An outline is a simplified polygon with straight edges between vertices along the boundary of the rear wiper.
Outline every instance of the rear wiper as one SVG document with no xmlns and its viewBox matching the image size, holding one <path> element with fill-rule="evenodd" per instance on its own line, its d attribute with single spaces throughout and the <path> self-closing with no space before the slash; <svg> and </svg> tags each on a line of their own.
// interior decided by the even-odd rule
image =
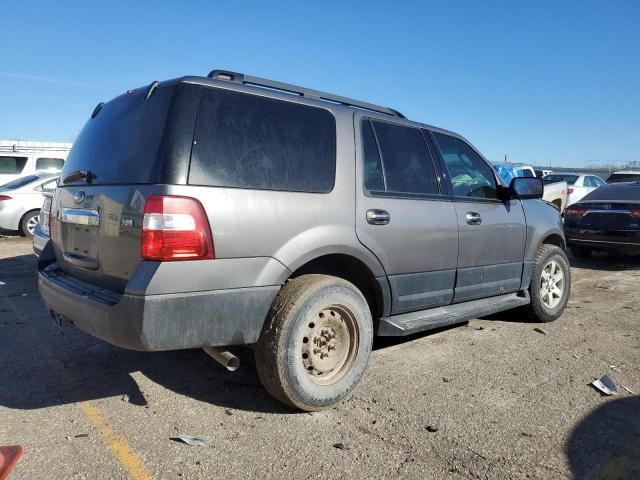
<svg viewBox="0 0 640 480">
<path fill-rule="evenodd" d="M 74 182 L 78 180 L 84 180 L 89 185 L 96 176 L 89 170 L 85 171 L 79 170 L 72 173 L 63 179 L 63 184 Z"/>
</svg>

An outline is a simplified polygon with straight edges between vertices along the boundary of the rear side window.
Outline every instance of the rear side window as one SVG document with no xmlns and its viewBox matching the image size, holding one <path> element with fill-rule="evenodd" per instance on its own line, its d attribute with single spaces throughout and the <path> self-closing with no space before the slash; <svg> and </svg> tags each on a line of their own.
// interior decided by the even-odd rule
<svg viewBox="0 0 640 480">
<path fill-rule="evenodd" d="M 362 124 L 364 163 L 365 189 L 369 191 L 385 191 L 389 193 L 420 195 L 438 195 L 439 191 L 434 165 L 420 129 L 380 121 L 366 120 Z"/>
<path fill-rule="evenodd" d="M 325 193 L 333 189 L 336 166 L 336 128 L 334 116 L 325 109 L 246 94 L 215 89 L 203 89 L 196 123 L 189 178 L 189 184 L 257 189 Z"/>
<path fill-rule="evenodd" d="M 434 136 L 440 150 L 452 184 L 454 195 L 458 197 L 467 197 L 485 199 L 497 199 L 497 184 L 491 167 L 465 142 L 457 138 L 447 135 L 434 132 Z"/>
<path fill-rule="evenodd" d="M 39 177 L 36 175 L 28 175 L 14 180 L 4 184 L 0 185 L 0 189 L 5 190 L 17 189 L 37 180 Z"/>
<path fill-rule="evenodd" d="M 61 171 L 64 165 L 64 160 L 59 158 L 38 158 L 36 161 L 36 171 Z"/>
<path fill-rule="evenodd" d="M 92 171 L 93 179 L 92 184 L 146 184 L 155 182 L 160 161 L 162 142 L 167 116 L 173 93 L 175 89 L 173 85 L 158 87 L 145 102 L 145 89 L 122 95 L 105 104 L 95 117 L 89 119 L 75 141 L 66 161 L 61 176 L 61 181 L 73 173 L 82 170 Z"/>
<path fill-rule="evenodd" d="M 24 168 L 27 162 L 27 157 L 0 156 L 0 174 L 20 174 Z"/>
</svg>

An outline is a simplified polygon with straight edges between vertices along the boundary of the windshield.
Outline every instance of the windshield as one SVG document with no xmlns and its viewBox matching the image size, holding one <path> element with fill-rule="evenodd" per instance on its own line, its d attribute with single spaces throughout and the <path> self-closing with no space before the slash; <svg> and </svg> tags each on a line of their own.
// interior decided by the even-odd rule
<svg viewBox="0 0 640 480">
<path fill-rule="evenodd" d="M 607 183 L 614 183 L 621 182 L 636 181 L 640 180 L 640 174 L 632 173 L 614 173 L 607 179 Z"/>
<path fill-rule="evenodd" d="M 22 177 L 9 182 L 2 185 L 0 185 L 0 190 L 11 190 L 19 188 L 24 186 L 32 182 L 33 182 L 39 178 L 37 175 L 27 175 L 29 176 Z"/>
<path fill-rule="evenodd" d="M 580 202 L 591 201 L 623 201 L 640 202 L 640 182 L 631 182 L 627 183 L 617 183 L 603 186 L 595 190 L 584 197 Z"/>
<path fill-rule="evenodd" d="M 579 176 L 575 175 L 566 174 L 568 175 L 558 174 L 550 174 L 543 177 L 543 183 L 548 184 L 556 183 L 564 181 L 569 185 L 574 185 L 577 180 Z"/>
<path fill-rule="evenodd" d="M 145 100 L 145 89 L 122 95 L 105 104 L 94 118 L 90 118 L 75 141 L 61 174 L 61 179 L 65 179 L 72 174 L 79 171 L 91 171 L 92 184 L 122 184 L 153 183 L 159 162 L 162 139 L 168 111 L 174 89 L 173 85 L 158 87 L 148 100 Z M 79 176 L 76 181 L 85 181 L 85 177 Z"/>
</svg>

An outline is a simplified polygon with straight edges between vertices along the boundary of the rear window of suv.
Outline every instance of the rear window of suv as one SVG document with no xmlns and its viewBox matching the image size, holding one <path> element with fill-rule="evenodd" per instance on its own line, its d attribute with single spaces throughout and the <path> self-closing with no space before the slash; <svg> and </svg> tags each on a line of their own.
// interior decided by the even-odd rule
<svg viewBox="0 0 640 480">
<path fill-rule="evenodd" d="M 95 117 L 89 119 L 75 141 L 62 170 L 61 181 L 71 174 L 80 170 L 92 172 L 93 184 L 119 184 L 154 183 L 156 179 L 165 124 L 174 89 L 173 85 L 159 86 L 149 98 L 145 100 L 146 88 L 122 95 L 105 104 Z"/>
<path fill-rule="evenodd" d="M 197 116 L 189 177 L 189 184 L 212 186 L 272 190 L 326 193 L 333 189 L 336 165 L 336 126 L 334 116 L 325 109 L 243 93 L 208 88 L 203 89 Z"/>
</svg>

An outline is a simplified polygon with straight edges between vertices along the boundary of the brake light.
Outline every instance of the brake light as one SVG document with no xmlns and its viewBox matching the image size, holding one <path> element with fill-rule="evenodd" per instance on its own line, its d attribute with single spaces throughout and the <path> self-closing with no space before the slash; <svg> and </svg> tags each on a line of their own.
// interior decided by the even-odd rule
<svg viewBox="0 0 640 480">
<path fill-rule="evenodd" d="M 567 192 L 568 192 L 569 195 L 573 193 L 574 192 L 574 188 L 570 187 L 569 187 Z"/>
<path fill-rule="evenodd" d="M 569 217 L 573 217 L 578 218 L 583 217 L 586 212 L 586 209 L 581 207 L 568 207 L 565 211 L 564 216 L 565 214 L 565 218 Z"/>
<path fill-rule="evenodd" d="M 5 195 L 0 195 L 0 201 L 9 200 L 13 199 L 12 198 L 12 197 Z"/>
<path fill-rule="evenodd" d="M 640 208 L 633 208 L 629 210 L 630 214 L 633 218 L 640 218 Z"/>
<path fill-rule="evenodd" d="M 203 207 L 198 200 L 188 197 L 157 195 L 150 195 L 145 202 L 142 234 L 141 241 L 141 256 L 147 260 L 164 261 L 181 260 L 214 259 L 214 249 L 211 229 Z"/>
</svg>

